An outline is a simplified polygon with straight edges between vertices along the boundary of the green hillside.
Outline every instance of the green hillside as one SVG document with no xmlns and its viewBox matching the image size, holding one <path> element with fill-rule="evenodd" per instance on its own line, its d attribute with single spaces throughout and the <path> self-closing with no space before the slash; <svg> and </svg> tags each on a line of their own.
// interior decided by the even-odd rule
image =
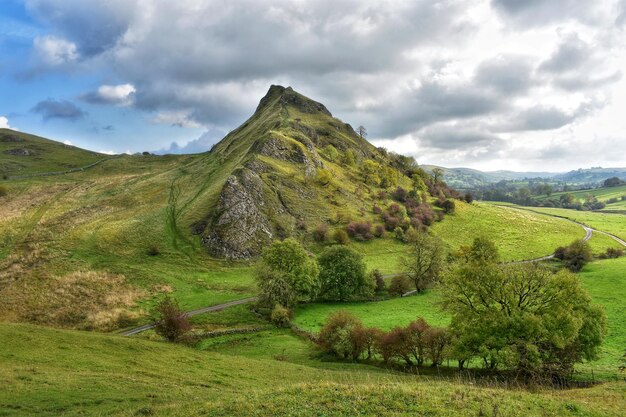
<svg viewBox="0 0 626 417">
<path fill-rule="evenodd" d="M 607 207 L 603 211 L 614 211 L 624 207 L 626 203 L 626 185 L 620 185 L 622 186 L 596 188 L 594 189 L 554 193 L 549 196 L 543 196 L 537 197 L 538 200 L 553 199 L 557 199 L 566 194 L 572 194 L 576 200 L 583 203 L 590 197 L 594 197 L 599 201 L 606 203 Z M 623 196 L 625 200 L 621 200 Z"/>
<path fill-rule="evenodd" d="M 398 373 L 380 368 L 358 364 L 311 361 L 317 354 L 313 347 L 300 339 L 278 332 L 271 332 L 252 339 L 254 346 L 245 341 L 206 351 L 176 345 L 81 332 L 56 330 L 28 325 L 0 324 L 0 335 L 4 347 L 0 351 L 1 415 L 71 416 L 76 415 L 142 415 L 175 416 L 201 415 L 224 416 L 277 415 L 317 416 L 321 414 L 339 416 L 397 414 L 452 416 L 474 416 L 483 414 L 507 416 L 620 416 L 625 405 L 622 382 L 607 383 L 586 389 L 525 391 L 511 388 L 485 387 L 469 382 Z"/>
<path fill-rule="evenodd" d="M 7 129 L 0 129 L 0 178 L 57 172 L 63 172 L 88 166 L 108 157 L 108 156 L 32 135 Z"/>
</svg>

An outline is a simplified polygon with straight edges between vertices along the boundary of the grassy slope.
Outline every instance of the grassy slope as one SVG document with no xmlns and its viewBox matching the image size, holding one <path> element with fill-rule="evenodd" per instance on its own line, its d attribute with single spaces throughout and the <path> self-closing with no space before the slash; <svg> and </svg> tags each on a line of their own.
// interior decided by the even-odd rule
<svg viewBox="0 0 626 417">
<path fill-rule="evenodd" d="M 0 415 L 200 415 L 377 415 L 393 413 L 451 416 L 498 412 L 499 416 L 525 415 L 530 416 L 618 416 L 625 405 L 620 383 L 587 389 L 529 392 L 479 387 L 389 372 L 363 365 L 318 363 L 308 367 L 307 346 L 285 333 L 275 332 L 265 339 L 266 353 L 241 344 L 228 354 L 200 351 L 175 345 L 80 332 L 54 330 L 26 325 L 0 324 L 0 337 L 4 342 L 0 355 L 0 381 L 4 389 L 0 391 Z M 292 349 L 295 360 L 299 355 L 305 364 L 277 360 L 267 355 L 276 351 L 276 343 L 285 344 Z M 238 355 L 246 352 L 251 358 Z"/>
<path fill-rule="evenodd" d="M 64 171 L 89 165 L 108 156 L 42 138 L 7 129 L 0 129 L 0 178 L 6 175 L 11 176 L 26 175 L 38 173 Z M 15 149 L 27 149 L 32 155 L 24 156 L 9 155 L 6 152 Z M 6 140 L 10 137 L 20 139 L 16 142 Z"/>
<path fill-rule="evenodd" d="M 610 233 L 626 240 L 626 215 L 593 212 L 554 208 L 541 208 L 533 207 L 526 209 L 539 213 L 544 213 L 558 216 L 570 219 L 582 223 L 599 230 Z"/>
<path fill-rule="evenodd" d="M 554 193 L 549 197 L 545 196 L 537 197 L 540 199 L 544 199 L 548 198 L 553 199 L 558 199 L 561 195 L 566 194 L 571 194 L 575 196 L 579 201 L 584 202 L 588 196 L 594 196 L 600 201 L 604 202 L 612 198 L 620 198 L 626 194 L 626 184 L 621 186 L 611 187 L 603 187 L 595 189 L 575 191 Z"/>
<path fill-rule="evenodd" d="M 575 239 L 585 237 L 585 232 L 581 227 L 568 221 L 516 210 L 506 207 L 497 207 L 493 205 L 477 202 L 470 205 L 458 202 L 456 214 L 447 218 L 433 227 L 433 231 L 440 236 L 454 249 L 471 243 L 475 236 L 487 236 L 496 243 L 504 260 L 521 260 L 539 257 L 552 253 L 556 247 L 566 244 Z"/>
</svg>

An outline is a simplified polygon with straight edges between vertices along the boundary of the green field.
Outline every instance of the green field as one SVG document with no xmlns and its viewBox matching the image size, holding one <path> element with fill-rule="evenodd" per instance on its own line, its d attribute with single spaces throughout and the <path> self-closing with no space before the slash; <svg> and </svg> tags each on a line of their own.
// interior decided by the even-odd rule
<svg viewBox="0 0 626 417">
<path fill-rule="evenodd" d="M 457 203 L 457 209 L 455 214 L 436 224 L 432 228 L 435 233 L 442 237 L 451 248 L 456 249 L 460 246 L 470 244 L 476 236 L 487 236 L 496 243 L 503 260 L 522 260 L 540 257 L 550 254 L 558 247 L 585 236 L 585 232 L 580 226 L 564 220 L 522 211 L 486 203 L 476 202 L 470 205 L 462 203 Z"/>
<path fill-rule="evenodd" d="M 82 332 L 61 330 L 19 324 L 0 324 L 0 338 L 4 341 L 0 354 L 0 416 L 37 415 L 41 416 L 76 415 L 161 415 L 166 416 L 209 415 L 215 416 L 286 415 L 319 416 L 322 409 L 324 415 L 380 415 L 391 411 L 401 414 L 455 416 L 497 415 L 502 416 L 598 416 L 619 416 L 626 405 L 623 394 L 623 383 L 604 384 L 593 388 L 558 391 L 544 390 L 529 392 L 523 390 L 481 387 L 473 384 L 409 375 L 358 364 L 315 361 L 316 351 L 305 342 L 281 331 L 273 331 L 249 342 L 232 340 L 226 348 L 229 354 L 219 353 L 220 347 L 202 346 L 200 350 L 177 345 Z"/>
<path fill-rule="evenodd" d="M 526 209 L 539 213 L 543 213 L 558 216 L 582 223 L 598 230 L 612 234 L 626 241 L 626 215 L 573 210 L 554 208 L 541 208 L 533 207 Z"/>
<path fill-rule="evenodd" d="M 546 196 L 536 197 L 539 199 L 545 199 L 547 198 L 552 199 L 556 198 L 557 199 L 564 194 L 571 194 L 581 202 L 586 201 L 586 198 L 590 196 L 595 196 L 600 201 L 605 202 L 612 198 L 620 199 L 621 197 L 626 195 L 626 185 L 620 185 L 622 186 L 610 187 L 603 187 L 594 189 L 563 192 L 554 193 L 547 197 Z"/>
</svg>

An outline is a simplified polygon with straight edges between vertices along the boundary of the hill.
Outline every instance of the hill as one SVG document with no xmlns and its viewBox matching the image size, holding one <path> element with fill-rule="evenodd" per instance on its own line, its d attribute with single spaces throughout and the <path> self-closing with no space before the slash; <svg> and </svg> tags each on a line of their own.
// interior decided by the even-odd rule
<svg viewBox="0 0 626 417">
<path fill-rule="evenodd" d="M 507 260 L 519 260 L 549 253 L 583 234 L 580 226 L 530 213 L 523 217 L 505 208 L 470 205 L 457 200 L 457 213 L 443 216 L 434 196 L 452 192 L 442 184 L 434 184 L 430 176 L 421 174 L 430 191 L 416 208 L 410 199 L 400 203 L 393 194 L 398 185 L 409 191 L 413 186 L 405 172 L 420 172 L 410 159 L 375 149 L 344 123 L 332 118 L 324 106 L 283 87 L 272 87 L 253 116 L 208 153 L 193 155 L 123 155 L 103 162 L 87 170 L 61 175 L 0 181 L 7 194 L 0 197 L 0 296 L 6 301 L 0 305 L 0 319 L 57 326 L 108 331 L 143 321 L 155 300 L 169 292 L 188 310 L 256 294 L 251 273 L 255 258 L 244 259 L 256 253 L 270 239 L 293 235 L 315 254 L 333 241 L 332 234 L 356 221 L 383 226 L 383 217 L 395 204 L 402 213 L 402 227 L 432 222 L 431 229 L 454 248 L 471 241 L 475 233 L 488 233 L 497 228 L 496 242 Z M 368 267 L 398 273 L 398 259 L 405 247 L 392 230 L 362 243 L 352 238 L 350 244 L 364 254 Z M 317 226 L 328 227 L 328 241 L 320 243 L 313 236 Z M 322 182 L 318 176 L 320 171 L 331 175 Z M 230 253 L 232 260 L 219 258 Z"/>
<path fill-rule="evenodd" d="M 7 129 L 0 129 L 0 177 L 6 177 L 21 176 L 54 172 L 63 172 L 88 166 L 108 157 L 105 155 L 89 151 L 47 139 Z"/>
</svg>

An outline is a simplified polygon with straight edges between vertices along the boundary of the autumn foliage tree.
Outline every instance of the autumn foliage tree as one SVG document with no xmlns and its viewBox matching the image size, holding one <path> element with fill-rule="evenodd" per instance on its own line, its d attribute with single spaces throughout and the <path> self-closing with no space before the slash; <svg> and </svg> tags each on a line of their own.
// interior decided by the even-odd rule
<svg viewBox="0 0 626 417">
<path fill-rule="evenodd" d="M 191 329 L 191 325 L 188 318 L 187 314 L 181 310 L 177 301 L 168 296 L 166 296 L 156 305 L 155 310 L 157 322 L 155 328 L 156 333 L 163 337 L 167 340 L 173 342 L 180 340 L 181 337 Z"/>
</svg>

